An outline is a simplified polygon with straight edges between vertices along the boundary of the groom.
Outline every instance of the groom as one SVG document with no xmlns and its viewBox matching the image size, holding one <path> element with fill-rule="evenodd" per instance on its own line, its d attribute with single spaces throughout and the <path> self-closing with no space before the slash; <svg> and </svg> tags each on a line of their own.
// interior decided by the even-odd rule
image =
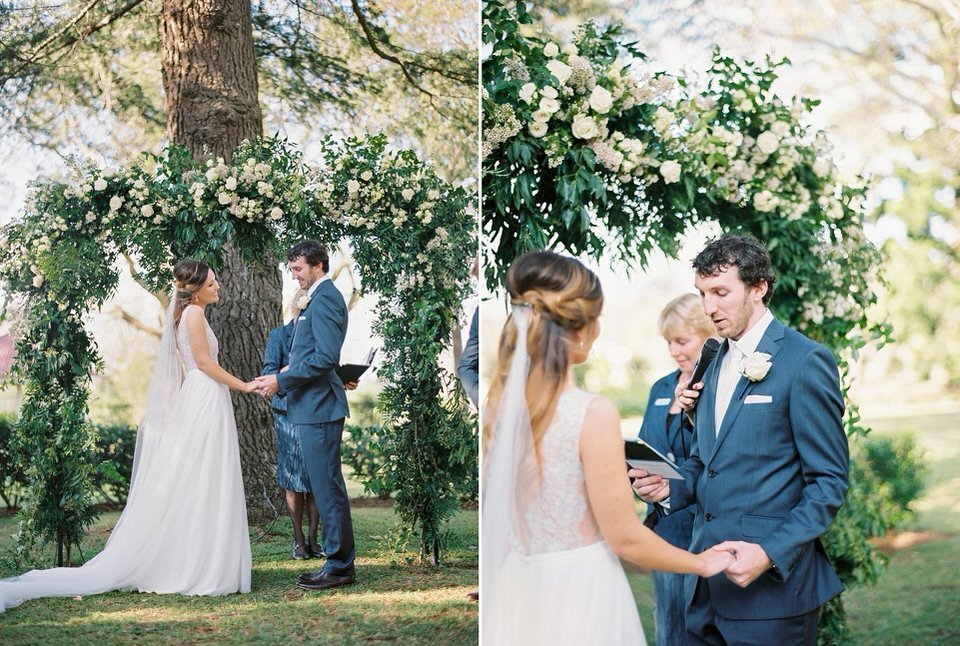
<svg viewBox="0 0 960 646">
<path fill-rule="evenodd" d="M 667 481 L 638 469 L 630 471 L 636 493 L 647 502 L 658 502 L 669 512 L 695 503 L 696 511 L 691 549 L 694 553 L 712 545 L 735 552 L 737 558 L 724 575 L 691 580 L 686 625 L 692 644 L 771 643 L 815 645 L 819 606 L 840 593 L 843 586 L 827 560 L 819 538 L 833 520 L 847 490 L 848 448 L 842 425 L 843 403 L 835 359 L 830 351 L 777 321 L 767 309 L 775 281 L 767 251 L 756 239 L 728 234 L 707 246 L 694 260 L 695 280 L 706 313 L 712 319 L 719 335 L 726 339 L 702 381 L 678 393 L 681 406 L 696 413 L 692 455 L 681 470 L 685 479 Z"/>
<path fill-rule="evenodd" d="M 299 435 L 311 489 L 319 511 L 326 562 L 320 571 L 300 574 L 298 587 L 310 590 L 320 590 L 355 583 L 355 548 L 349 501 L 341 468 L 340 448 L 345 418 L 349 413 L 344 385 L 336 372 L 348 324 L 347 307 L 341 294 L 329 277 L 329 259 L 326 249 L 316 241 L 304 241 L 291 248 L 287 255 L 288 266 L 294 278 L 308 294 L 294 328 L 289 368 L 278 374 L 258 377 L 260 394 L 268 398 L 278 392 L 286 397 L 288 419 Z"/>
</svg>

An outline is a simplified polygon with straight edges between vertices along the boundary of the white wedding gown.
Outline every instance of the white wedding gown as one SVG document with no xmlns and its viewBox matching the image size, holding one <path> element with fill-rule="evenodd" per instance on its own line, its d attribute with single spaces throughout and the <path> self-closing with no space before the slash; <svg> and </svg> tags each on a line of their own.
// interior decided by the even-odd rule
<svg viewBox="0 0 960 646">
<path fill-rule="evenodd" d="M 530 498 L 523 505 L 526 538 L 516 538 L 500 568 L 498 590 L 492 598 L 481 595 L 483 619 L 482 644 L 491 646 L 570 645 L 638 646 L 646 643 L 635 601 L 620 562 L 601 536 L 588 503 L 579 451 L 579 439 L 587 407 L 593 395 L 571 388 L 560 395 L 555 419 L 541 439 L 542 478 L 533 493 L 518 492 L 519 499 Z"/>
<path fill-rule="evenodd" d="M 176 332 L 176 341 L 186 374 L 161 428 L 151 429 L 145 423 L 138 436 L 134 473 L 127 503 L 103 551 L 82 566 L 30 571 L 18 577 L 0 581 L 0 611 L 39 597 L 87 595 L 117 590 L 194 595 L 219 595 L 250 591 L 251 554 L 234 411 L 227 386 L 215 382 L 195 366 L 184 324 Z M 217 361 L 218 341 L 205 320 L 210 356 Z M 201 307 L 189 306 L 182 316 L 204 316 Z"/>
</svg>

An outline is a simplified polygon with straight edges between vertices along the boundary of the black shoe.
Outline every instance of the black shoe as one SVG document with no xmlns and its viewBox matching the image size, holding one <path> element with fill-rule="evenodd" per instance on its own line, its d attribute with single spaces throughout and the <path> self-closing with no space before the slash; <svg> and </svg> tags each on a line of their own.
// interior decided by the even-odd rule
<svg viewBox="0 0 960 646">
<path fill-rule="evenodd" d="M 311 590 L 322 590 L 352 584 L 356 581 L 354 575 L 340 576 L 321 572 L 316 576 L 299 580 L 297 586 L 302 589 Z"/>
<path fill-rule="evenodd" d="M 314 543 L 309 545 L 309 550 L 311 554 L 314 558 L 325 558 L 326 555 L 322 548 L 319 544 Z"/>
<path fill-rule="evenodd" d="M 322 569 L 317 571 L 301 572 L 298 576 L 298 581 L 303 581 L 313 579 L 321 576 L 323 573 Z"/>
</svg>

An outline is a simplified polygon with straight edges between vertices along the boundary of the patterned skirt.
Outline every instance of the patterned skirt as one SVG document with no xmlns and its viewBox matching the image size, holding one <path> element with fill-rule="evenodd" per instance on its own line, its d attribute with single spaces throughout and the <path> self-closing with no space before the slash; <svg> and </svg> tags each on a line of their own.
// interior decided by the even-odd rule
<svg viewBox="0 0 960 646">
<path fill-rule="evenodd" d="M 295 425 L 289 423 L 285 413 L 274 410 L 273 414 L 275 430 L 276 462 L 277 462 L 276 475 L 277 484 L 285 490 L 299 492 L 310 492 L 310 485 L 308 476 L 305 466 L 299 435 L 296 431 Z"/>
</svg>

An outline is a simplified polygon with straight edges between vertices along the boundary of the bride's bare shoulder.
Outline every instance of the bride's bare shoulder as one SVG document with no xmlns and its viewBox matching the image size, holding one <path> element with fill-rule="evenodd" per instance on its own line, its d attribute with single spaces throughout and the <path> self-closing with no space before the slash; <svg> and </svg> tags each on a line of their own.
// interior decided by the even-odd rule
<svg viewBox="0 0 960 646">
<path fill-rule="evenodd" d="M 599 395 L 593 395 L 588 403 L 583 424 L 582 432 L 589 435 L 608 434 L 615 428 L 619 434 L 620 417 L 618 410 L 613 402 L 607 398 Z"/>
</svg>

